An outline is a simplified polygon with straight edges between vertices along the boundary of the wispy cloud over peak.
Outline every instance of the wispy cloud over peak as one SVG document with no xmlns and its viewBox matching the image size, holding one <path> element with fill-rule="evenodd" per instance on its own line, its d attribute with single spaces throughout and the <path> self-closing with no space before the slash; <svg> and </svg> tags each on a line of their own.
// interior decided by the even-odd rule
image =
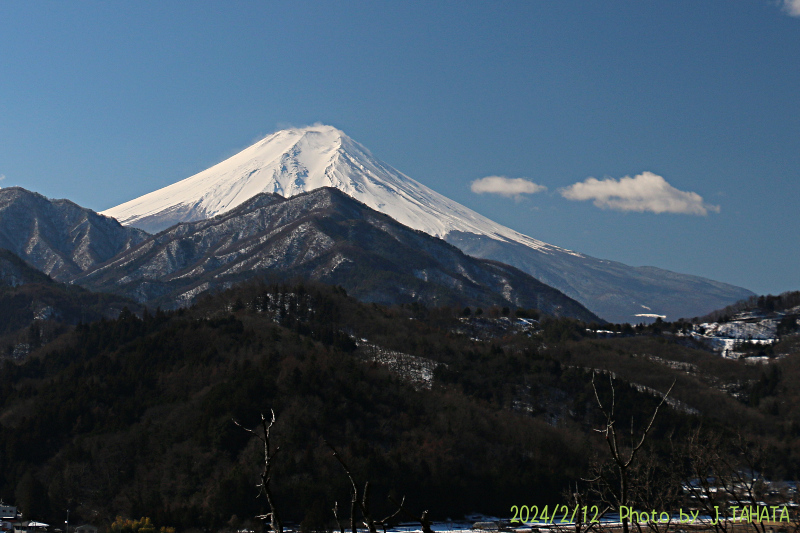
<svg viewBox="0 0 800 533">
<path fill-rule="evenodd" d="M 525 178 L 510 178 L 503 176 L 489 176 L 472 181 L 470 188 L 472 192 L 479 194 L 487 193 L 492 194 L 496 194 L 507 197 L 518 197 L 522 194 L 534 194 L 540 192 L 546 191 L 547 187 L 535 183 Z"/>
<path fill-rule="evenodd" d="M 651 172 L 644 172 L 634 177 L 627 176 L 617 180 L 610 178 L 600 180 L 591 177 L 560 190 L 560 194 L 566 199 L 579 201 L 592 200 L 597 207 L 622 211 L 686 214 L 706 216 L 709 211 L 719 212 L 719 206 L 706 204 L 701 196 L 695 192 L 683 191 L 674 188 L 662 177 Z"/>
</svg>

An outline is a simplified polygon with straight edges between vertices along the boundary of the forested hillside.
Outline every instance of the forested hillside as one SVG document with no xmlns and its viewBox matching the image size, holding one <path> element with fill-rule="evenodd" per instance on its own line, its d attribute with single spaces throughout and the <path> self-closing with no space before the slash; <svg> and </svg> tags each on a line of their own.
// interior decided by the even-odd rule
<svg viewBox="0 0 800 533">
<path fill-rule="evenodd" d="M 754 296 L 740 301 L 695 320 L 699 322 L 724 321 L 729 321 L 735 314 L 750 311 L 761 313 L 780 313 L 790 311 L 797 315 L 800 305 L 800 291 L 788 291 L 778 295 L 766 295 Z"/>
<path fill-rule="evenodd" d="M 139 313 L 142 308 L 138 304 L 123 297 L 92 292 L 76 286 L 57 282 L 8 250 L 0 248 L 0 354 L 6 357 L 19 359 L 68 330 L 68 326 L 98 320 L 102 317 L 115 318 L 125 306 Z"/>
<path fill-rule="evenodd" d="M 648 438 L 647 457 L 669 460 L 677 444 L 699 427 L 722 434 L 731 431 L 758 438 L 765 448 L 760 466 L 767 475 L 787 479 L 798 474 L 800 415 L 796 408 L 800 350 L 766 369 L 726 360 L 651 330 L 599 339 L 585 324 L 568 319 L 547 319 L 524 329 L 509 309 L 426 308 L 417 304 L 390 308 L 356 301 L 339 288 L 314 285 L 268 285 L 252 283 L 201 300 L 191 308 L 172 312 L 122 313 L 118 319 L 82 324 L 31 354 L 23 363 L 3 362 L 0 394 L 0 497 L 17 503 L 28 517 L 56 521 L 68 507 L 74 519 L 109 525 L 115 516 L 150 516 L 157 526 L 210 529 L 233 528 L 265 511 L 263 499 L 256 499 L 261 450 L 255 439 L 232 422 L 255 428 L 262 414 L 274 409 L 278 418 L 271 437 L 281 449 L 274 462 L 272 488 L 285 519 L 310 528 L 330 525 L 334 501 L 345 509 L 350 497 L 349 482 L 322 439 L 337 447 L 360 483 L 370 480 L 376 516 L 393 510 L 386 495 L 406 496 L 406 505 L 417 513 L 429 508 L 434 518 L 456 517 L 475 511 L 508 515 L 511 504 L 563 503 L 562 490 L 585 475 L 606 452 L 591 430 L 602 423 L 591 384 L 594 368 L 601 398 L 610 395 L 609 374 L 615 375 L 617 417 L 636 428 L 642 427 L 674 379 L 675 387 Z M 411 376 L 411 367 L 432 370 Z M 520 310 L 519 316 L 535 316 L 535 312 Z"/>
</svg>

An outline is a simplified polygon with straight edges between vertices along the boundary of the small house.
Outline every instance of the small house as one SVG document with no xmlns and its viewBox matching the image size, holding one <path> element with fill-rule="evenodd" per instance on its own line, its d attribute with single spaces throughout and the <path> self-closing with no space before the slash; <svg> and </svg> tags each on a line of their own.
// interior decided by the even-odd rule
<svg viewBox="0 0 800 533">
<path fill-rule="evenodd" d="M 14 525 L 14 533 L 42 533 L 46 532 L 49 525 L 45 523 L 33 521 L 23 521 Z"/>
</svg>

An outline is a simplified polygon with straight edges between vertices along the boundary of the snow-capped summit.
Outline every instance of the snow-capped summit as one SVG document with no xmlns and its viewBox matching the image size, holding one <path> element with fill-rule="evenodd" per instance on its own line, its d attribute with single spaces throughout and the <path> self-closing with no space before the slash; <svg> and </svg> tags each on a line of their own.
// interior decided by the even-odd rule
<svg viewBox="0 0 800 533">
<path fill-rule="evenodd" d="M 454 231 L 483 235 L 496 240 L 522 242 L 531 248 L 564 250 L 531 238 L 501 225 L 447 198 L 378 160 L 363 146 L 335 127 L 324 125 L 315 125 L 310 127 L 286 129 L 272 134 L 219 164 L 183 180 L 107 210 L 101 213 L 115 218 L 122 223 L 156 233 L 176 223 L 205 219 L 231 210 L 258 193 L 276 193 L 286 197 L 328 186 L 337 188 L 352 197 L 408 226 L 441 238 Z"/>
<path fill-rule="evenodd" d="M 272 134 L 224 161 L 188 178 L 102 212 L 126 224 L 156 233 L 177 223 L 206 219 L 233 209 L 259 193 L 277 193 L 287 198 L 322 187 L 333 187 L 410 227 L 443 239 L 473 256 L 500 261 L 515 266 L 575 299 L 603 318 L 617 322 L 639 322 L 648 317 L 642 314 L 643 308 L 670 319 L 699 316 L 752 295 L 751 291 L 699 277 L 674 273 L 651 267 L 635 267 L 591 257 L 542 242 L 501 225 L 449 199 L 378 160 L 363 146 L 332 126 L 315 125 L 310 127 L 286 129 Z"/>
</svg>

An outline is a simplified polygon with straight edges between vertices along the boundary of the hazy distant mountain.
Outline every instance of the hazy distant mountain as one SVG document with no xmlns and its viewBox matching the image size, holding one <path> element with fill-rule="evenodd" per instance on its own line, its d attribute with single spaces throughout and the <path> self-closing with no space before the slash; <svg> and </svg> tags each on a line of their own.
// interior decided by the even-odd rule
<svg viewBox="0 0 800 533">
<path fill-rule="evenodd" d="M 577 302 L 519 270 L 496 262 L 473 258 L 441 240 L 407 227 L 333 188 L 322 188 L 286 199 L 273 193 L 256 195 L 233 210 L 208 220 L 181 224 L 152 237 L 140 246 L 122 253 L 113 260 L 78 278 L 76 282 L 96 290 L 119 293 L 136 299 L 168 306 L 171 302 L 188 303 L 201 292 L 261 275 L 286 279 L 300 277 L 343 286 L 350 294 L 364 301 L 384 303 L 422 302 L 431 305 L 454 305 L 535 307 L 548 314 L 574 317 L 589 321 L 598 319 Z"/>
<path fill-rule="evenodd" d="M 79 206 L 68 200 L 50 200 L 39 194 L 18 187 L 0 188 L 0 247 L 10 250 L 44 273 L 59 281 L 66 281 L 95 265 L 106 261 L 120 252 L 144 240 L 148 235 L 139 229 L 122 226 L 114 219 Z"/>
<path fill-rule="evenodd" d="M 586 306 L 600 316 L 615 322 L 649 322 L 657 315 L 664 315 L 669 320 L 699 316 L 698 312 L 735 298 L 749 297 L 750 291 L 698 276 L 676 273 L 654 267 L 634 267 L 618 262 L 598 259 L 590 256 L 552 253 L 545 254 L 519 243 L 503 242 L 484 236 L 461 232 L 448 233 L 446 240 L 471 255 L 478 257 L 488 257 L 520 268 L 546 284 L 557 288 L 579 301 L 588 300 L 593 304 Z"/>
<path fill-rule="evenodd" d="M 496 223 L 432 190 L 374 158 L 366 148 L 329 125 L 285 130 L 272 134 L 230 158 L 196 175 L 103 212 L 125 224 L 156 232 L 179 222 L 200 220 L 230 211 L 260 192 L 275 193 L 288 197 L 325 186 L 333 187 L 408 226 L 445 239 L 473 256 L 502 261 L 522 269 L 579 301 L 606 319 L 619 322 L 635 322 L 647 319 L 641 315 L 666 315 L 668 319 L 701 315 L 752 295 L 749 290 L 699 277 L 675 273 L 652 267 L 631 267 L 617 262 L 601 260 L 539 241 Z"/>
</svg>

